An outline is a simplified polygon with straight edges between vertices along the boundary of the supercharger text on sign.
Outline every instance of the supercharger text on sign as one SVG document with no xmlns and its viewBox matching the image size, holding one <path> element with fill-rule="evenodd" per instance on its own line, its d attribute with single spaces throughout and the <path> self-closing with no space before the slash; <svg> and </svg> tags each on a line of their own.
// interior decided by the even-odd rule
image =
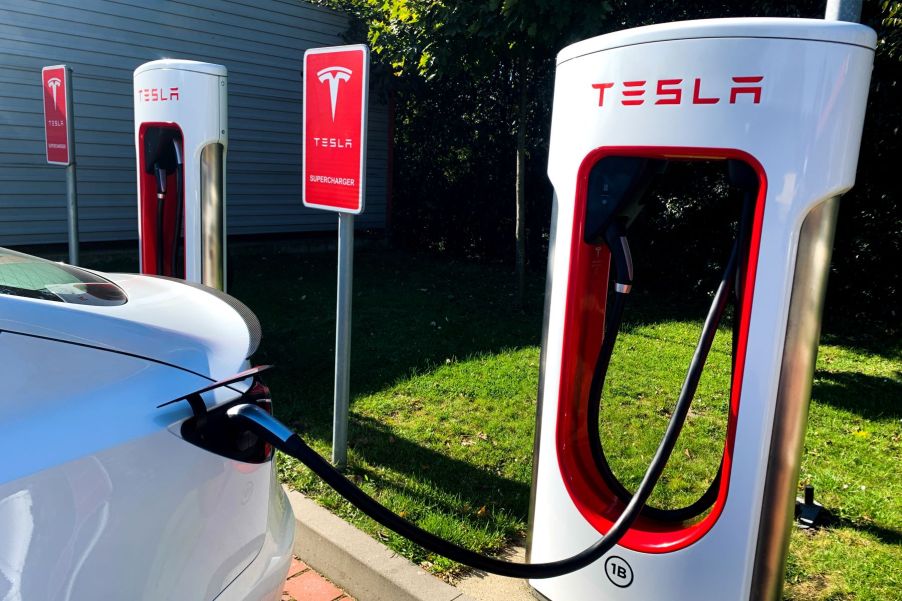
<svg viewBox="0 0 902 601">
<path fill-rule="evenodd" d="M 366 161 L 365 150 L 369 54 L 364 44 L 307 50 L 304 59 L 304 119 L 303 204 L 308 207 L 358 214 L 363 211 L 365 190 L 364 182 Z"/>
</svg>

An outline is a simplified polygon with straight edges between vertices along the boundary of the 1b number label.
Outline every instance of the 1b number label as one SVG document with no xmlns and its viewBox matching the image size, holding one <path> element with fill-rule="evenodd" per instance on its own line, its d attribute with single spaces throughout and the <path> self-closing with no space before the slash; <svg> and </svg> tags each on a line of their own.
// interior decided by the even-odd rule
<svg viewBox="0 0 902 601">
<path fill-rule="evenodd" d="M 633 572 L 629 564 L 623 558 L 616 556 L 611 556 L 606 561 L 604 565 L 606 574 L 609 580 L 616 586 L 622 588 L 629 587 L 633 581 Z"/>
</svg>

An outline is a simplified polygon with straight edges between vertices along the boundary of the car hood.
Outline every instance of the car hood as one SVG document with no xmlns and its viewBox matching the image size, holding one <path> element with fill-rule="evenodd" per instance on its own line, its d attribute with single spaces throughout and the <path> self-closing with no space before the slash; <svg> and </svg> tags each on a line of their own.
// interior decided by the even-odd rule
<svg viewBox="0 0 902 601">
<path fill-rule="evenodd" d="M 0 295 L 0 329 L 124 353 L 171 365 L 217 380 L 228 377 L 243 369 L 249 356 L 256 350 L 260 340 L 259 322 L 250 310 L 234 298 L 211 288 L 167 278 L 126 274 L 107 274 L 94 272 L 118 284 L 128 296 L 127 303 L 116 306 L 86 306 L 43 300 Z"/>
</svg>

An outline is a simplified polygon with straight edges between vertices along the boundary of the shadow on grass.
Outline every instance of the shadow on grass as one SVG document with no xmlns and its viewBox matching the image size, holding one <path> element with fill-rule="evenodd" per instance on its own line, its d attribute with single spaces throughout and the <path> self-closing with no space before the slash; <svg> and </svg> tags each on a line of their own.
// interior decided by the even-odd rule
<svg viewBox="0 0 902 601">
<path fill-rule="evenodd" d="M 824 321 L 823 327 L 825 331 L 821 338 L 820 343 L 841 346 L 851 350 L 880 357 L 889 360 L 902 361 L 902 346 L 887 333 L 877 334 L 866 332 L 850 333 L 850 326 L 842 325 L 840 330 L 826 331 L 831 325 Z"/>
<path fill-rule="evenodd" d="M 662 322 L 679 321 L 694 321 L 699 323 L 699 329 L 710 307 L 711 298 L 706 296 L 690 297 L 681 296 L 671 292 L 665 295 L 640 290 L 631 293 L 624 314 L 624 331 L 628 331 L 637 326 Z M 729 308 L 723 319 L 723 323 L 729 323 L 732 314 Z"/>
<path fill-rule="evenodd" d="M 873 536 L 883 543 L 895 546 L 902 545 L 902 532 L 896 529 L 888 528 L 872 523 L 863 523 L 838 516 L 828 510 L 824 520 L 823 527 L 832 529 L 845 528 L 856 530 Z"/>
<path fill-rule="evenodd" d="M 504 267 L 467 264 L 386 251 L 369 251 L 356 257 L 355 269 L 351 371 L 352 397 L 382 390 L 398 381 L 452 359 L 539 344 L 544 286 L 542 275 L 530 273 L 523 309 L 513 309 L 516 281 L 512 272 Z M 333 386 L 335 307 L 335 257 L 330 252 L 311 255 L 236 256 L 236 269 L 249 273 L 231 291 L 258 315 L 265 331 L 260 353 L 254 358 L 257 363 L 276 363 L 294 376 L 290 380 L 278 377 L 295 389 L 303 389 L 308 402 L 318 405 L 331 399 Z"/>
<path fill-rule="evenodd" d="M 821 343 L 832 344 L 846 347 L 850 349 L 892 360 L 902 361 L 902 347 L 899 336 L 899 320 L 890 313 L 872 316 L 870 320 L 864 321 L 853 316 L 839 308 L 830 306 L 828 297 L 828 303 L 824 308 Z"/>
<path fill-rule="evenodd" d="M 370 464 L 388 468 L 403 474 L 414 475 L 429 488 L 460 499 L 474 511 L 483 506 L 497 506 L 511 512 L 515 518 L 525 521 L 528 509 L 529 486 L 494 473 L 489 470 L 448 456 L 399 436 L 382 423 L 366 416 L 353 415 L 351 420 L 349 442 L 355 454 Z M 439 495 L 424 500 L 426 505 L 432 507 L 441 506 L 443 513 L 461 515 L 460 508 L 452 506 Z M 399 487 L 395 481 L 384 484 L 413 496 L 422 496 L 427 487 L 414 491 L 406 487 Z M 471 511 L 466 517 L 474 518 Z"/>
<path fill-rule="evenodd" d="M 816 371 L 812 393 L 812 398 L 835 407 L 852 412 L 870 420 L 902 417 L 902 380 L 853 372 L 840 372 Z M 897 371 L 897 378 L 902 375 Z"/>
<path fill-rule="evenodd" d="M 543 274 L 530 272 L 523 310 L 513 309 L 514 275 L 505 266 L 469 264 L 372 248 L 356 256 L 351 376 L 352 398 L 383 390 L 399 381 L 443 363 L 449 358 L 462 358 L 478 354 L 495 354 L 503 350 L 539 345 L 544 298 Z M 274 251 L 238 254 L 232 258 L 236 269 L 243 274 L 232 291 L 258 314 L 264 328 L 263 346 L 254 360 L 258 363 L 275 363 L 281 368 L 267 379 L 277 397 L 277 411 L 296 424 L 303 424 L 309 434 L 325 441 L 330 439 L 334 358 L 335 256 L 330 252 L 305 254 Z M 369 461 L 412 474 L 423 471 L 420 465 L 428 465 L 431 474 L 424 474 L 442 491 L 458 491 L 461 483 L 474 478 L 480 491 L 502 490 L 518 499 L 514 505 L 506 498 L 507 507 L 525 507 L 528 490 L 412 443 L 400 441 L 395 444 L 359 445 L 356 451 Z M 851 372 L 819 372 L 813 391 L 817 400 L 872 418 L 901 415 L 902 386 L 898 381 Z M 630 299 L 628 322 L 634 324 L 703 319 L 709 299 L 670 299 L 640 292 Z M 351 439 L 387 437 L 385 428 L 376 422 L 355 417 Z"/>
</svg>

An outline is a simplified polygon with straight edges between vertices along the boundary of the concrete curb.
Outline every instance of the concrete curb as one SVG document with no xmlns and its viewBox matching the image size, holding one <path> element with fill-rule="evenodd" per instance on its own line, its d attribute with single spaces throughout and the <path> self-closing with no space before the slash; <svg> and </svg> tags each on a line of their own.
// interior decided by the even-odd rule
<svg viewBox="0 0 902 601">
<path fill-rule="evenodd" d="M 296 521 L 294 552 L 300 559 L 344 589 L 360 601 L 476 601 L 471 597 L 436 578 L 298 492 L 286 490 Z"/>
</svg>

